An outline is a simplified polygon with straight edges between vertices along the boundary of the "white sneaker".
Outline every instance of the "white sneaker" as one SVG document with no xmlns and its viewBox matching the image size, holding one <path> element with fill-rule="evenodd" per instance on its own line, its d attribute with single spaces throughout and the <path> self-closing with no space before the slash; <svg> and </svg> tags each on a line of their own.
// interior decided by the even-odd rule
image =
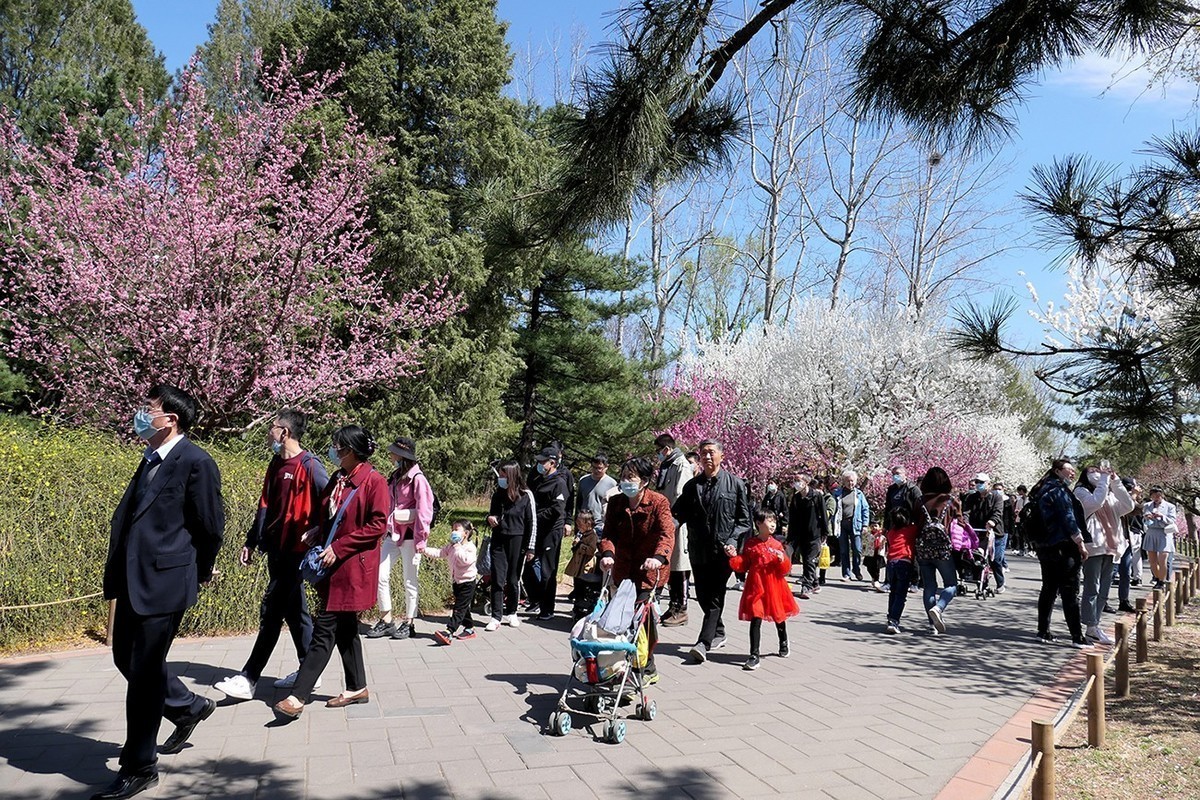
<svg viewBox="0 0 1200 800">
<path fill-rule="evenodd" d="M 238 700 L 252 700 L 257 682 L 251 680 L 241 672 L 221 680 L 213 687 L 231 698 Z"/>
<path fill-rule="evenodd" d="M 501 621 L 497 619 L 493 618 L 486 624 L 484 630 L 488 632 L 492 632 L 498 629 L 501 625 Z"/>
<path fill-rule="evenodd" d="M 520 620 L 517 613 L 513 613 L 506 618 L 507 624 L 514 628 L 520 626 Z"/>
<path fill-rule="evenodd" d="M 1086 633 L 1086 637 L 1104 645 L 1110 645 L 1114 643 L 1112 639 L 1098 626 L 1092 626 L 1087 628 Z"/>
<path fill-rule="evenodd" d="M 940 609 L 936 604 L 927 610 L 927 614 L 934 629 L 937 633 L 946 633 L 946 626 L 942 616 Z"/>
<path fill-rule="evenodd" d="M 275 681 L 273 685 L 277 688 L 293 688 L 298 675 L 298 671 L 294 671 L 286 676 Z M 322 680 L 319 676 L 314 686 L 314 690 L 322 687 Z"/>
<path fill-rule="evenodd" d="M 1007 589 L 1007 588 L 1006 584 L 1005 586 L 1001 586 L 997 587 L 995 591 L 997 595 L 1003 594 Z"/>
</svg>

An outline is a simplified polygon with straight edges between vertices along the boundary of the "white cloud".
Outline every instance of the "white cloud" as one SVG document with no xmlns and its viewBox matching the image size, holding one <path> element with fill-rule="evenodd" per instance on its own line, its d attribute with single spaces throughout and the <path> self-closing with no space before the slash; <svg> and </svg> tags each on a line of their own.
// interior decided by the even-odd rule
<svg viewBox="0 0 1200 800">
<path fill-rule="evenodd" d="M 1195 82 L 1169 74 L 1166 78 L 1159 75 L 1154 65 L 1147 65 L 1144 57 L 1108 56 L 1093 52 L 1083 56 L 1062 69 L 1048 75 L 1045 81 L 1046 85 L 1059 87 L 1094 96 L 1106 96 L 1123 101 L 1166 105 L 1183 109 L 1192 105 L 1200 90 Z"/>
</svg>

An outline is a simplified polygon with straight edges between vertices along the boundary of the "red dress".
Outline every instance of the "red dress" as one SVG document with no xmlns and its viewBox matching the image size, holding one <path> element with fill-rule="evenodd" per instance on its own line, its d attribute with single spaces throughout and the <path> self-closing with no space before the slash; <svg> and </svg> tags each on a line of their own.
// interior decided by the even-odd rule
<svg viewBox="0 0 1200 800">
<path fill-rule="evenodd" d="M 747 540 L 741 555 L 730 557 L 730 564 L 735 572 L 746 572 L 746 578 L 739 610 L 739 619 L 749 621 L 757 618 L 779 623 L 799 613 L 799 607 L 784 577 L 790 572 L 792 566 L 782 545 L 772 537 L 763 540 L 754 535 Z"/>
</svg>

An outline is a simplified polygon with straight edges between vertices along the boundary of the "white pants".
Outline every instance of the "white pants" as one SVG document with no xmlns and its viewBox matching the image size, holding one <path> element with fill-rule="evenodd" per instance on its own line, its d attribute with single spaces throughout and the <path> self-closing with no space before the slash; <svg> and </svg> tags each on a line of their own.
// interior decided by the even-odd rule
<svg viewBox="0 0 1200 800">
<path fill-rule="evenodd" d="M 1143 562 L 1141 550 L 1142 536 L 1135 532 L 1130 534 L 1130 546 L 1132 550 L 1132 555 L 1130 563 L 1130 580 L 1142 581 L 1143 571 Z"/>
<path fill-rule="evenodd" d="M 392 602 L 390 580 L 392 566 L 397 554 L 402 566 L 406 602 L 404 619 L 411 619 L 415 617 L 418 601 L 418 568 L 422 556 L 416 552 L 414 539 L 408 539 L 401 542 L 394 542 L 389 535 L 383 539 L 377 590 L 377 603 L 382 613 L 387 614 L 392 611 Z"/>
</svg>

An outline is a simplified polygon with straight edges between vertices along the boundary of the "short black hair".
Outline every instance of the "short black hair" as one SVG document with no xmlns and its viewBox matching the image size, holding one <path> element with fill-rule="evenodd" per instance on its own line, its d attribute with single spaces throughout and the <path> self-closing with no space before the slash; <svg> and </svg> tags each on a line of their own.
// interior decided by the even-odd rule
<svg viewBox="0 0 1200 800">
<path fill-rule="evenodd" d="M 191 395 L 179 388 L 168 384 L 156 384 L 148 389 L 147 396 L 150 400 L 159 400 L 163 412 L 172 414 L 177 417 L 179 430 L 187 432 L 195 421 L 197 414 L 197 402 Z"/>
<path fill-rule="evenodd" d="M 1019 492 L 1028 492 L 1028 489 L 1026 485 L 1022 484 L 1021 484 L 1016 487 L 1016 491 Z"/>
<path fill-rule="evenodd" d="M 306 415 L 301 411 L 294 409 L 283 409 L 276 416 L 277 422 L 283 427 L 287 429 L 292 439 L 298 442 L 301 441 L 306 431 L 307 421 Z"/>
<path fill-rule="evenodd" d="M 360 461 L 367 461 L 375 451 L 377 445 L 375 440 L 365 428 L 357 425 L 347 425 L 335 431 L 332 436 L 332 442 L 337 449 L 345 448 L 350 449 Z"/>
<path fill-rule="evenodd" d="M 635 457 L 626 460 L 622 465 L 619 475 L 623 475 L 627 471 L 631 471 L 638 475 L 643 484 L 649 484 L 655 473 L 656 469 L 656 465 L 647 458 L 643 457 Z"/>
<path fill-rule="evenodd" d="M 666 447 L 670 447 L 674 448 L 676 445 L 676 441 L 674 437 L 666 432 L 656 437 L 654 441 L 655 447 L 660 450 Z"/>
<path fill-rule="evenodd" d="M 687 460 L 698 460 L 699 456 L 698 452 L 694 451 L 689 451 L 686 455 Z"/>
<path fill-rule="evenodd" d="M 893 529 L 907 527 L 911 522 L 911 517 L 908 509 L 902 506 L 894 507 L 890 512 L 889 521 L 889 527 Z"/>
<path fill-rule="evenodd" d="M 753 515 L 753 520 L 755 524 L 766 521 L 768 519 L 776 520 L 777 518 L 776 514 L 771 510 L 763 508 L 758 508 Z"/>
</svg>

